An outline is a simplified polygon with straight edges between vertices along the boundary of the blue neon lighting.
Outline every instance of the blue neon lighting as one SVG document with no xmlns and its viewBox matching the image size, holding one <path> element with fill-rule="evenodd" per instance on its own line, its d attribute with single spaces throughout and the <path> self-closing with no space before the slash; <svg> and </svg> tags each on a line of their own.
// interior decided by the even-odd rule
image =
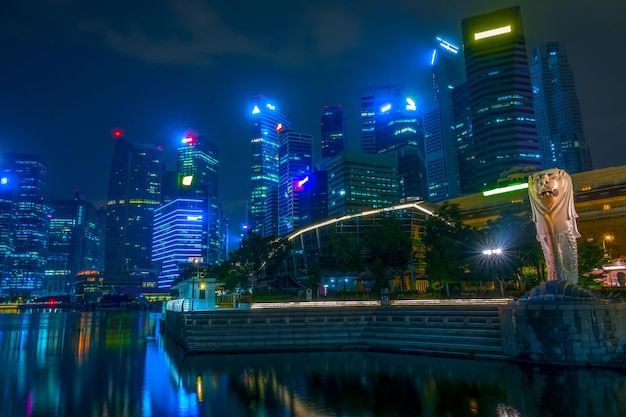
<svg viewBox="0 0 626 417">
<path fill-rule="evenodd" d="M 391 104 L 387 104 L 381 107 L 381 112 L 383 113 L 388 112 L 392 108 Z"/>
<path fill-rule="evenodd" d="M 257 105 L 255 105 L 252 111 L 252 114 L 256 114 L 260 113 L 260 110 Z"/>
<path fill-rule="evenodd" d="M 434 49 L 433 50 L 431 58 L 431 66 L 433 66 L 435 62 L 437 51 L 438 50 Z"/>
</svg>

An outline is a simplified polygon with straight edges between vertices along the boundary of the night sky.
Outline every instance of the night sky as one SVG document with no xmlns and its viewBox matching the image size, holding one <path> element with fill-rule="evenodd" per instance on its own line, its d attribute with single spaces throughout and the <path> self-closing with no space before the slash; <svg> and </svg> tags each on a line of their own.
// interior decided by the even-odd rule
<svg viewBox="0 0 626 417">
<path fill-rule="evenodd" d="M 499 1 L 461 0 L 433 1 L 401 0 L 269 1 L 117 0 L 98 2 L 79 0 L 5 0 L 0 7 L 0 152 L 23 152 L 41 155 L 49 165 L 49 198 L 72 198 L 77 187 L 85 198 L 100 207 L 105 204 L 113 143 L 110 130 L 121 127 L 131 143 L 163 145 L 167 169 L 173 169 L 175 150 L 185 132 L 192 128 L 220 145 L 220 198 L 231 221 L 231 232 L 237 232 L 245 217 L 245 204 L 250 192 L 250 163 L 249 126 L 250 96 L 258 91 L 271 98 L 291 120 L 295 130 L 314 135 L 315 156 L 319 155 L 319 120 L 324 105 L 343 105 L 348 118 L 349 148 L 358 148 L 359 86 L 404 83 L 420 104 L 430 102 L 428 62 L 436 34 L 461 45 L 461 19 L 520 4 L 529 53 L 538 42 L 564 41 L 574 73 L 588 141 L 596 168 L 626 164 L 626 71 L 624 47 L 626 40 L 626 1 L 601 0 Z"/>
</svg>

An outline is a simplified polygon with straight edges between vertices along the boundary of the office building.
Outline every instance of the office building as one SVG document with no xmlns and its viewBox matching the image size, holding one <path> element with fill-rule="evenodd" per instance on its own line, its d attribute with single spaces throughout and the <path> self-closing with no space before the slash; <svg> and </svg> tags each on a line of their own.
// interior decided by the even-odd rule
<svg viewBox="0 0 626 417">
<path fill-rule="evenodd" d="M 46 291 L 47 295 L 66 294 L 73 294 L 75 280 L 81 270 L 103 270 L 103 250 L 101 238 L 104 218 L 102 211 L 98 210 L 90 203 L 81 198 L 77 189 L 73 200 L 52 200 L 49 204 L 50 208 L 49 247 L 45 271 L 45 279 Z"/>
<path fill-rule="evenodd" d="M 334 157 L 328 162 L 327 169 L 328 195 L 328 215 L 332 217 L 346 213 L 354 213 L 369 209 L 376 209 L 392 205 L 398 201 L 398 189 L 399 185 L 398 168 L 398 160 L 393 156 L 382 155 L 351 151 L 346 151 Z"/>
<path fill-rule="evenodd" d="M 532 53 L 531 64 L 531 72 L 534 97 L 534 105 L 538 136 L 542 155 L 542 162 L 544 167 L 556 167 L 564 169 L 571 174 L 592 170 L 592 161 L 589 147 L 586 143 L 580 107 L 576 92 L 573 73 L 569 65 L 566 49 L 560 42 L 549 42 L 544 44 L 536 46 Z"/>
<path fill-rule="evenodd" d="M 152 224 L 154 212 L 161 204 L 161 185 L 163 172 L 162 151 L 160 147 L 149 145 L 137 145 L 130 142 L 118 132 L 115 135 L 115 143 L 109 179 L 106 225 L 104 274 L 121 276 L 142 271 L 150 271 L 153 267 L 151 259 L 152 235 Z M 139 275 L 136 280 L 142 279 Z"/>
<path fill-rule="evenodd" d="M 157 268 L 157 279 L 159 288 L 170 288 L 172 284 L 178 277 L 180 272 L 179 265 L 189 263 L 189 258 L 200 259 L 204 262 L 209 258 L 208 245 L 208 234 L 209 224 L 207 200 L 203 198 L 179 198 L 156 209 L 154 213 L 154 243 L 152 247 L 152 258 Z"/>
<path fill-rule="evenodd" d="M 346 120 L 343 109 L 340 105 L 338 106 L 327 106 L 325 107 L 321 117 L 321 158 L 327 158 L 332 157 L 346 149 Z"/>
<path fill-rule="evenodd" d="M 206 196 L 216 198 L 218 197 L 218 184 L 219 162 L 218 146 L 213 142 L 202 136 L 195 133 L 189 133 L 182 140 L 182 145 L 177 148 L 177 170 L 181 184 L 184 180 L 185 182 L 179 190 L 188 192 L 195 196 Z"/>
<path fill-rule="evenodd" d="M 380 147 L 377 143 L 377 136 L 376 132 L 377 122 L 377 118 L 383 108 L 385 110 L 390 103 L 401 105 L 398 101 L 403 99 L 404 94 L 402 85 L 388 84 L 384 85 L 364 87 L 360 88 L 360 101 L 361 111 L 360 115 L 361 125 L 361 150 L 366 153 L 377 153 Z"/>
<path fill-rule="evenodd" d="M 48 252 L 49 208 L 45 202 L 48 169 L 46 163 L 39 156 L 17 153 L 6 153 L 2 162 L 0 185 L 1 221 L 0 232 L 3 241 L 0 245 L 7 251 L 3 256 L 1 293 L 12 296 L 34 296 L 45 295 L 45 269 Z"/>
<path fill-rule="evenodd" d="M 424 114 L 424 140 L 427 187 L 427 200 L 435 202 L 444 201 L 459 194 L 458 157 L 455 131 L 453 91 L 460 84 L 462 61 L 459 47 L 447 41 L 440 37 L 436 37 L 430 63 L 432 75 L 434 106 Z"/>
<path fill-rule="evenodd" d="M 279 156 L 278 152 L 279 146 L 279 130 L 291 131 L 291 125 L 287 119 L 273 102 L 261 94 L 252 95 L 251 118 L 251 194 L 248 203 L 248 224 L 249 230 L 258 233 L 262 236 L 278 236 L 278 201 L 277 197 L 279 177 L 278 170 Z"/>
<path fill-rule="evenodd" d="M 472 145 L 476 184 L 479 189 L 494 187 L 501 173 L 515 167 L 541 167 L 541 160 L 534 115 L 532 90 L 525 39 L 520 8 L 513 7 L 465 19 L 462 24 L 469 110 L 472 124 Z M 466 161 L 459 160 L 460 165 Z"/>
<path fill-rule="evenodd" d="M 279 136 L 279 173 L 278 206 L 279 211 L 278 226 L 278 236 L 282 237 L 296 229 L 311 222 L 311 192 L 310 185 L 312 166 L 312 135 L 291 131 L 280 131 Z"/>
</svg>

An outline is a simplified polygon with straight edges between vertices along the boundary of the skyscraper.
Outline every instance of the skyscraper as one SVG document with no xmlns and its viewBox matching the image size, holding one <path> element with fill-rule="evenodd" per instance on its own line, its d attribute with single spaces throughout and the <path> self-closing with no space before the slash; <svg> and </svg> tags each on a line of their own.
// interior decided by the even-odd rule
<svg viewBox="0 0 626 417">
<path fill-rule="evenodd" d="M 109 179 L 106 225 L 105 262 L 105 274 L 127 274 L 133 271 L 147 271 L 153 268 L 151 260 L 152 234 L 152 225 L 154 210 L 159 207 L 161 200 L 161 184 L 163 171 L 162 152 L 160 147 L 149 145 L 134 145 L 118 132 L 115 135 L 115 143 Z"/>
<path fill-rule="evenodd" d="M 81 198 L 77 190 L 74 199 L 69 200 L 54 200 L 50 202 L 51 214 L 50 213 L 49 248 L 46 269 L 46 286 L 48 294 L 66 294 L 70 293 L 78 273 L 83 270 L 102 270 L 103 266 L 101 234 L 104 219 L 101 212 L 90 203 Z"/>
<path fill-rule="evenodd" d="M 459 192 L 458 163 L 458 158 L 455 133 L 453 91 L 460 81 L 461 71 L 461 55 L 457 46 L 439 37 L 435 37 L 435 45 L 431 57 L 431 69 L 432 73 L 434 108 L 424 113 L 424 140 L 426 173 L 428 193 L 426 197 L 429 201 L 438 202 L 457 196 Z"/>
<path fill-rule="evenodd" d="M 175 279 L 180 275 L 179 264 L 186 263 L 190 257 L 201 258 L 206 261 L 208 257 L 207 238 L 207 232 L 209 223 L 207 201 L 203 198 L 178 198 L 154 210 L 154 243 L 152 247 L 152 258 L 157 267 L 157 279 L 159 288 L 170 288 Z"/>
<path fill-rule="evenodd" d="M 379 155 L 350 151 L 346 151 L 329 160 L 327 168 L 328 190 L 328 216 L 334 216 L 349 213 L 353 213 L 368 209 L 376 209 L 390 206 L 398 201 L 398 160 L 393 156 Z"/>
<path fill-rule="evenodd" d="M 196 196 L 206 196 L 218 198 L 218 184 L 219 162 L 218 146 L 213 142 L 202 136 L 195 133 L 189 133 L 182 139 L 182 145 L 177 148 L 177 170 L 180 181 L 189 181 L 181 187 L 181 191 L 186 190 Z"/>
<path fill-rule="evenodd" d="M 462 25 L 468 93 L 468 101 L 473 133 L 473 146 L 477 184 L 480 188 L 494 186 L 501 173 L 513 167 L 541 167 L 541 161 L 534 114 L 531 83 L 520 7 L 512 7 L 486 14 L 464 19 Z"/>
<path fill-rule="evenodd" d="M 377 153 L 379 149 L 377 144 L 376 129 L 377 118 L 383 108 L 392 103 L 397 103 L 403 99 L 403 86 L 389 83 L 384 85 L 365 87 L 360 88 L 361 116 L 361 150 L 366 153 Z"/>
<path fill-rule="evenodd" d="M 345 150 L 346 146 L 346 121 L 343 109 L 340 105 L 338 106 L 327 106 L 325 107 L 321 117 L 321 157 L 326 158 L 331 157 Z"/>
<path fill-rule="evenodd" d="M 537 131 L 541 148 L 543 167 L 559 167 L 570 173 L 575 173 L 592 170 L 592 162 L 589 148 L 586 144 L 581 113 L 576 91 L 573 73 L 570 68 L 565 47 L 557 42 L 549 42 L 542 45 L 536 46 L 532 53 L 531 70 L 533 85 L 535 114 L 537 123 Z"/>
<path fill-rule="evenodd" d="M 2 292 L 11 295 L 45 295 L 45 268 L 48 252 L 49 208 L 45 202 L 45 195 L 47 184 L 47 165 L 39 156 L 17 153 L 5 153 L 3 163 L 1 185 L 4 190 L 2 194 L 2 238 L 7 240 L 0 245 L 9 250 L 10 254 L 4 256 L 4 269 L 2 277 Z M 7 198 L 13 198 L 12 204 L 8 203 Z M 15 221 L 12 225 L 7 222 Z"/>
<path fill-rule="evenodd" d="M 273 102 L 261 94 L 252 95 L 251 127 L 251 195 L 248 204 L 248 225 L 251 230 L 263 236 L 278 236 L 278 202 L 277 198 L 279 177 L 278 171 L 279 159 L 279 131 L 283 129 L 287 131 L 291 130 L 290 123 Z"/>
<path fill-rule="evenodd" d="M 310 185 L 312 166 L 312 135 L 290 131 L 281 131 L 279 138 L 280 142 L 279 151 L 279 178 L 278 201 L 279 214 L 278 229 L 278 236 L 283 237 L 298 228 L 311 222 Z"/>
</svg>

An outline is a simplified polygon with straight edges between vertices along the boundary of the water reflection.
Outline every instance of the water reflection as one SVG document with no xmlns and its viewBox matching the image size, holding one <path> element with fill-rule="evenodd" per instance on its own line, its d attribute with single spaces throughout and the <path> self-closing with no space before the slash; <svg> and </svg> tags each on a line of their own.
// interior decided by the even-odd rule
<svg viewBox="0 0 626 417">
<path fill-rule="evenodd" d="M 147 312 L 34 312 L 21 314 L 0 314 L 0 359 L 3 379 L 0 388 L 0 416 L 291 416 L 569 416 L 626 416 L 626 378 L 623 372 L 604 369 L 568 369 L 545 367 L 524 367 L 501 362 L 477 361 L 365 352 L 340 352 L 239 355 L 187 355 L 173 340 L 159 333 L 159 314 Z"/>
</svg>

